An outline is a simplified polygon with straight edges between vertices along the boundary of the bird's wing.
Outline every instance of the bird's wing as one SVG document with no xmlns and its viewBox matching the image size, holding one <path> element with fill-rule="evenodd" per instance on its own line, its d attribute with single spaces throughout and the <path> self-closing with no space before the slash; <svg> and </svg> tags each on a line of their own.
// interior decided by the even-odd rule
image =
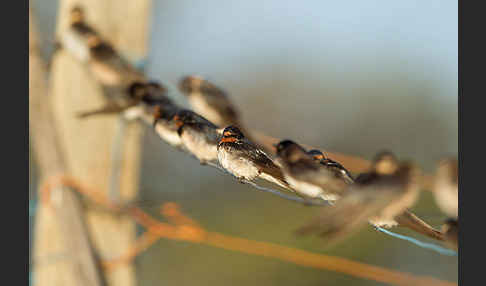
<svg viewBox="0 0 486 286">
<path fill-rule="evenodd" d="M 260 171 L 270 177 L 263 176 L 262 178 L 282 186 L 284 187 L 288 187 L 288 185 L 281 170 L 265 152 L 259 149 L 252 143 L 247 140 L 243 140 L 240 144 L 241 148 L 236 149 L 241 155 L 251 159 L 255 164 Z"/>
<path fill-rule="evenodd" d="M 435 229 L 424 221 L 408 210 L 396 216 L 395 219 L 399 226 L 408 228 L 429 237 L 438 240 L 444 240 L 444 234 L 440 231 Z"/>
<path fill-rule="evenodd" d="M 203 92 L 204 98 L 208 105 L 213 107 L 227 123 L 228 125 L 233 124 L 239 124 L 239 115 L 235 108 L 228 97 L 220 90 L 204 89 L 200 90 Z"/>
</svg>

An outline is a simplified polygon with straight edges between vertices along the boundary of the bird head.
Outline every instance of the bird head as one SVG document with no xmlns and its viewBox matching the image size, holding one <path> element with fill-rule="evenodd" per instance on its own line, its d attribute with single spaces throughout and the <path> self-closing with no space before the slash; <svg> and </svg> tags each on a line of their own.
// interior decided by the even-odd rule
<svg viewBox="0 0 486 286">
<path fill-rule="evenodd" d="M 293 163 L 303 158 L 310 158 L 305 149 L 298 144 L 290 140 L 282 140 L 277 144 L 273 146 L 276 148 L 276 152 L 277 156 L 288 162 Z"/>
<path fill-rule="evenodd" d="M 234 126 L 231 125 L 224 128 L 220 142 L 229 142 L 233 143 L 243 139 L 245 137 L 244 135 L 238 127 Z"/>
</svg>

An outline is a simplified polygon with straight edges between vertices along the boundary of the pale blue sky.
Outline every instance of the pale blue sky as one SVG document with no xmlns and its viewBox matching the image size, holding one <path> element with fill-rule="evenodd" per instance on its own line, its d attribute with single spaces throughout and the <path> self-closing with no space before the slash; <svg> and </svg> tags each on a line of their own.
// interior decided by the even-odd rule
<svg viewBox="0 0 486 286">
<path fill-rule="evenodd" d="M 289 137 L 320 146 L 370 157 L 380 148 L 389 148 L 406 157 L 415 157 L 427 167 L 445 154 L 457 154 L 457 106 L 458 78 L 457 1 L 370 1 L 156 1 L 154 6 L 149 71 L 152 76 L 173 83 L 183 74 L 196 73 L 209 77 L 230 91 L 235 100 L 244 111 L 246 122 L 281 137 Z"/>
<path fill-rule="evenodd" d="M 185 1 L 154 1 L 152 18 L 148 73 L 152 77 L 174 85 L 182 75 L 196 73 L 206 76 L 228 90 L 234 100 L 243 111 L 244 120 L 250 125 L 280 137 L 287 137 L 333 150 L 369 157 L 382 148 L 389 148 L 406 157 L 416 159 L 426 167 L 431 167 L 438 158 L 450 154 L 457 154 L 458 33 L 457 24 L 457 1 L 380 1 L 376 0 L 358 1 Z M 55 26 L 57 0 L 35 1 L 44 38 L 50 39 Z"/>
</svg>

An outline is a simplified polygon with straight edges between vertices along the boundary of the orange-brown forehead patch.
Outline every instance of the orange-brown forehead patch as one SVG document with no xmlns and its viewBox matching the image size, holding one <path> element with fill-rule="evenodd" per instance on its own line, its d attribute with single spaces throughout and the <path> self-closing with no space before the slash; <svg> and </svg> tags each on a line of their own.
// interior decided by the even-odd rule
<svg viewBox="0 0 486 286">
<path fill-rule="evenodd" d="M 316 154 L 318 155 L 314 155 L 314 159 L 317 160 L 321 160 L 325 159 L 324 155 L 322 154 Z"/>
<path fill-rule="evenodd" d="M 223 134 L 223 136 L 231 136 L 234 134 L 230 131 L 224 131 Z"/>
</svg>

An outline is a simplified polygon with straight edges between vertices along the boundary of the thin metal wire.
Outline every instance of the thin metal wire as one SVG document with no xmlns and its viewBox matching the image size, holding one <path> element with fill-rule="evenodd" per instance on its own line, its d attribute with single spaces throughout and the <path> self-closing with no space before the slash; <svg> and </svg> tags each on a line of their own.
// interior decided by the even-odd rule
<svg viewBox="0 0 486 286">
<path fill-rule="evenodd" d="M 381 232 L 396 238 L 411 242 L 412 243 L 422 248 L 432 250 L 440 254 L 450 256 L 457 256 L 457 252 L 454 251 L 440 246 L 432 243 L 427 243 L 408 236 L 399 234 L 392 232 L 380 227 L 375 227 L 376 229 L 377 230 Z"/>
<path fill-rule="evenodd" d="M 261 186 L 251 181 L 245 180 L 238 180 L 241 182 L 245 184 L 247 184 L 261 191 L 270 193 L 290 201 L 297 202 L 303 204 L 307 206 L 325 206 L 332 205 L 327 201 L 317 201 L 304 199 L 304 198 L 285 194 L 280 191 L 273 189 Z M 236 179 L 236 177 L 223 168 L 218 164 L 210 162 L 209 162 L 205 164 L 212 167 L 213 167 L 223 172 L 232 176 Z"/>
<path fill-rule="evenodd" d="M 241 181 L 246 184 L 250 185 L 259 190 L 273 194 L 285 199 L 296 202 L 301 203 L 307 206 L 327 206 L 332 205 L 327 201 L 319 201 L 307 200 L 301 197 L 294 196 L 290 195 L 287 195 L 279 191 L 261 186 L 253 182 L 245 180 Z"/>
</svg>

